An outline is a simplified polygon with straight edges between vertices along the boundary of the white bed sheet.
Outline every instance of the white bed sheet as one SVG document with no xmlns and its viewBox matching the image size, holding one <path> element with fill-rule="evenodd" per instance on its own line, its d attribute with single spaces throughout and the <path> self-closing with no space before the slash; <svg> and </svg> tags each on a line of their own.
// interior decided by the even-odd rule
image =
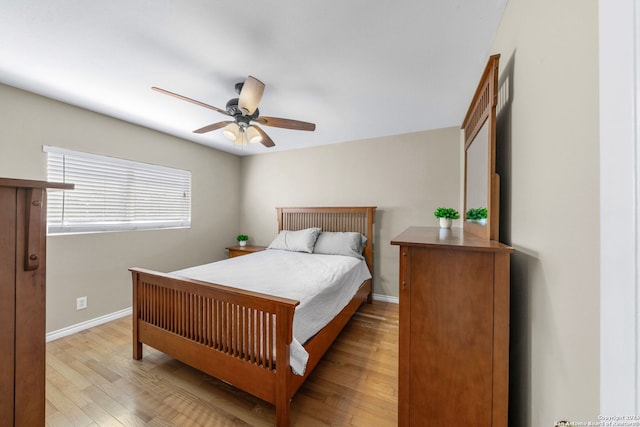
<svg viewBox="0 0 640 427">
<path fill-rule="evenodd" d="M 353 297 L 361 284 L 372 277 L 364 260 L 346 256 L 336 255 L 311 254 L 272 249 L 172 272 L 172 275 L 205 281 L 300 301 L 294 316 L 293 331 L 294 337 L 291 347 L 290 361 L 293 372 L 303 376 L 309 356 L 302 344 L 312 337 L 334 318 L 348 303 Z"/>
</svg>

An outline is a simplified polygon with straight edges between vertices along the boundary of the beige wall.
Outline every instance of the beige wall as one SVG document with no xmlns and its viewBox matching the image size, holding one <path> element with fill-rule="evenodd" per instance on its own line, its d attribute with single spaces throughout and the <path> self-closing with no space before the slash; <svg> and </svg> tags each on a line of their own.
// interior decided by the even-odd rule
<svg viewBox="0 0 640 427">
<path fill-rule="evenodd" d="M 46 156 L 42 151 L 43 144 L 192 170 L 192 227 L 188 229 L 52 236 L 48 237 L 47 294 L 47 331 L 53 331 L 131 307 L 131 288 L 128 267 L 138 266 L 165 271 L 225 258 L 225 247 L 234 242 L 240 222 L 237 214 L 240 206 L 240 161 L 238 157 L 153 131 L 9 87 L 0 85 L 0 177 L 46 180 Z M 88 296 L 88 309 L 76 312 L 75 299 L 81 296 Z"/>
<path fill-rule="evenodd" d="M 300 150 L 246 157 L 242 159 L 242 172 L 243 180 L 241 221 L 242 231 L 249 235 L 251 243 L 267 245 L 276 235 L 277 223 L 274 208 L 278 206 L 377 206 L 374 248 L 374 293 L 398 297 L 398 247 L 390 245 L 390 240 L 410 225 L 438 225 L 432 213 L 439 206 L 451 206 L 460 210 L 460 175 L 459 171 L 460 143 L 460 130 L 456 127 L 344 143 Z"/>
<path fill-rule="evenodd" d="M 499 146 L 500 166 L 506 175 L 507 190 L 503 196 L 505 222 L 500 229 L 517 251 L 512 258 L 512 332 L 510 426 L 553 426 L 556 420 L 596 421 L 599 413 L 599 263 L 598 18 L 598 2 L 594 0 L 510 0 L 490 53 L 501 53 L 501 80 L 508 78 L 510 87 L 509 103 L 499 118 Z"/>
</svg>

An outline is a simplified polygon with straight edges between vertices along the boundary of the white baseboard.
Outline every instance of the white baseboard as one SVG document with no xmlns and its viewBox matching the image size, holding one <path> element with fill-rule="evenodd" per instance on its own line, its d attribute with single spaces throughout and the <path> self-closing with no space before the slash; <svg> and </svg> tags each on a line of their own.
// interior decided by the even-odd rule
<svg viewBox="0 0 640 427">
<path fill-rule="evenodd" d="M 375 294 L 374 292 L 373 296 L 373 300 L 398 304 L 399 302 L 399 298 L 397 297 L 390 296 L 379 294 Z"/>
<path fill-rule="evenodd" d="M 116 319 L 131 315 L 132 311 L 131 307 L 96 318 L 54 331 L 50 332 L 46 334 L 46 342 L 48 342 L 85 330 L 98 325 L 103 324 Z"/>
</svg>

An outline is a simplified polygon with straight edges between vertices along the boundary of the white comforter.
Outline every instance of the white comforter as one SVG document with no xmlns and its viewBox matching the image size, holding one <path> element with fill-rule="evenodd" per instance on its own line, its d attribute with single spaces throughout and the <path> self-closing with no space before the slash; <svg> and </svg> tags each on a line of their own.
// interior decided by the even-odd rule
<svg viewBox="0 0 640 427">
<path fill-rule="evenodd" d="M 355 294 L 361 283 L 372 277 L 364 260 L 346 256 L 314 254 L 269 249 L 264 251 L 173 272 L 172 275 L 221 284 L 261 293 L 288 298 L 300 301 L 294 316 L 293 332 L 294 338 L 291 348 L 291 365 L 293 372 L 299 375 L 304 374 L 308 358 L 308 354 L 302 345 L 335 317 L 347 304 Z"/>
</svg>

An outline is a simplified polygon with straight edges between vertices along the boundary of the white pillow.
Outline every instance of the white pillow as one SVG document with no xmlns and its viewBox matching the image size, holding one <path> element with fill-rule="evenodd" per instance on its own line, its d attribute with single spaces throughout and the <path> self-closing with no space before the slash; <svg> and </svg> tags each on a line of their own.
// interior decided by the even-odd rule
<svg viewBox="0 0 640 427">
<path fill-rule="evenodd" d="M 320 228 L 308 228 L 301 230 L 294 231 L 288 230 L 282 230 L 271 243 L 268 247 L 270 249 L 276 249 L 300 252 L 312 253 L 317 238 L 321 230 Z"/>
<path fill-rule="evenodd" d="M 354 257 L 360 259 L 364 259 L 362 253 L 367 240 L 365 236 L 357 232 L 321 232 L 316 241 L 313 253 L 335 255 L 342 255 Z"/>
</svg>

